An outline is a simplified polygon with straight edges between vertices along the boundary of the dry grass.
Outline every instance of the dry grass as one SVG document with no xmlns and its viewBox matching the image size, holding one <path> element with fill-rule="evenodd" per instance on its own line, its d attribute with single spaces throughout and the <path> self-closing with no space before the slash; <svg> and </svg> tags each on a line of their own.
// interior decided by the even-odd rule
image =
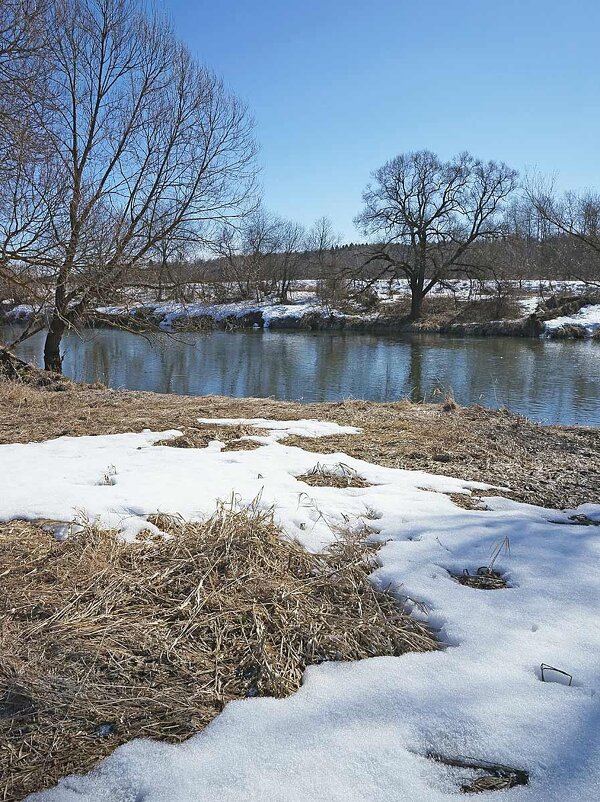
<svg viewBox="0 0 600 802">
<path fill-rule="evenodd" d="M 223 451 L 244 451 L 255 450 L 261 447 L 263 444 L 256 441 L 245 439 L 233 439 L 225 444 Z"/>
<path fill-rule="evenodd" d="M 545 427 L 503 411 L 492 411 L 476 406 L 444 412 L 441 405 L 350 401 L 336 403 L 304 404 L 263 399 L 238 399 L 219 397 L 187 397 L 130 391 L 115 391 L 70 383 L 60 394 L 21 383 L 0 380 L 0 443 L 39 441 L 62 435 L 89 435 L 178 428 L 189 438 L 199 428 L 198 417 L 260 417 L 280 419 L 316 418 L 361 427 L 361 434 L 310 439 L 290 437 L 284 443 L 320 453 L 344 452 L 354 457 L 390 467 L 417 469 L 510 487 L 514 499 L 549 507 L 573 508 L 597 498 L 600 485 L 600 430 L 574 427 Z M 225 436 L 220 426 L 218 440 Z"/>
<path fill-rule="evenodd" d="M 157 441 L 154 445 L 180 448 L 206 448 L 210 442 L 219 441 L 225 444 L 223 451 L 240 450 L 253 450 L 263 445 L 257 441 L 242 439 L 248 436 L 263 436 L 269 433 L 265 430 L 248 425 L 220 425 L 198 424 L 199 425 L 186 427 L 182 436 Z"/>
<path fill-rule="evenodd" d="M 296 478 L 311 486 L 324 487 L 349 488 L 362 488 L 372 486 L 369 482 L 361 476 L 351 467 L 343 463 L 325 464 L 317 463 L 311 470 L 304 474 L 296 476 Z"/>
<path fill-rule="evenodd" d="M 470 776 L 461 783 L 460 788 L 461 793 L 481 793 L 487 791 L 498 791 L 529 784 L 529 775 L 527 771 L 497 763 L 459 756 L 455 757 L 446 756 L 435 753 L 430 753 L 425 757 L 453 768 L 467 770 Z"/>
<path fill-rule="evenodd" d="M 471 494 L 459 493 L 451 493 L 447 494 L 455 504 L 463 509 L 470 510 L 482 510 L 487 509 L 482 501 L 480 494 L 476 492 L 472 492 Z M 491 491 L 485 493 L 485 495 L 491 495 L 494 493 Z"/>
<path fill-rule="evenodd" d="M 506 581 L 501 574 L 494 570 L 483 567 L 474 574 L 469 573 L 466 569 L 460 574 L 451 574 L 454 579 L 460 584 L 476 589 L 483 590 L 493 590 L 506 588 L 508 586 Z"/>
<path fill-rule="evenodd" d="M 314 555 L 282 537 L 268 512 L 219 509 L 212 519 L 199 525 L 164 516 L 154 522 L 174 536 L 168 539 L 152 538 L 132 545 L 120 543 L 112 533 L 89 529 L 60 543 L 32 523 L 16 522 L 0 526 L 0 650 L 0 737 L 4 745 L 0 759 L 0 799 L 16 801 L 72 772 L 85 772 L 122 742 L 140 736 L 179 742 L 205 726 L 230 699 L 259 695 L 288 696 L 299 687 L 305 666 L 329 660 L 347 660 L 436 649 L 436 641 L 425 627 L 399 611 L 393 596 L 375 591 L 368 579 L 374 564 L 374 551 L 356 540 L 341 540 L 323 555 Z"/>
</svg>

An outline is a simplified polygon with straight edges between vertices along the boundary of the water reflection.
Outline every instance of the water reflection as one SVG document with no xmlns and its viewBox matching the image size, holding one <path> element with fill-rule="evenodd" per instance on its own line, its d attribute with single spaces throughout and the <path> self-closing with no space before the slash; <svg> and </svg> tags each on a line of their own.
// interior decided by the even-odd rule
<svg viewBox="0 0 600 802">
<path fill-rule="evenodd" d="M 65 338 L 65 374 L 83 381 L 102 381 L 110 386 L 182 394 L 219 394 L 235 396 L 271 396 L 276 398 L 309 401 L 337 400 L 350 397 L 382 401 L 398 399 L 409 395 L 416 399 L 439 397 L 440 390 L 451 389 L 459 403 L 479 403 L 494 407 L 504 406 L 540 421 L 567 424 L 600 425 L 600 346 L 592 343 L 506 339 L 454 339 L 432 336 L 375 337 L 366 335 L 256 331 L 196 333 L 171 337 L 162 334 L 148 339 L 122 331 L 100 330 L 85 332 L 83 339 L 73 334 Z M 17 353 L 29 360 L 41 362 L 42 334 L 20 345 Z M 0 329 L 0 340 L 11 335 Z"/>
</svg>

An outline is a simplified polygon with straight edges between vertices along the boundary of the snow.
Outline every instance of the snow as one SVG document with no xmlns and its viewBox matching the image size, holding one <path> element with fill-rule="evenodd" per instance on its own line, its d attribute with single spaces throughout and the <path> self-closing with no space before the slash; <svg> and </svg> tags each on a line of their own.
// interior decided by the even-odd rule
<svg viewBox="0 0 600 802">
<path fill-rule="evenodd" d="M 282 304 L 270 299 L 261 302 L 251 301 L 243 301 L 219 304 L 200 302 L 181 303 L 172 301 L 163 303 L 141 304 L 125 307 L 115 306 L 98 308 L 99 313 L 109 315 L 118 315 L 131 313 L 138 309 L 146 308 L 159 322 L 160 327 L 165 330 L 170 330 L 178 321 L 202 317 L 210 318 L 216 321 L 222 321 L 228 318 L 239 318 L 250 314 L 262 315 L 263 325 L 268 328 L 272 321 L 284 317 L 298 319 L 310 313 L 325 314 L 337 317 L 348 317 L 342 313 L 335 310 L 327 310 L 317 299 L 315 294 L 310 292 L 295 292 L 294 303 Z"/>
<path fill-rule="evenodd" d="M 12 307 L 10 310 L 6 312 L 5 317 L 8 322 L 27 322 L 35 314 L 35 310 L 33 306 L 26 304 L 20 304 Z"/>
<path fill-rule="evenodd" d="M 534 313 L 537 309 L 541 300 L 538 296 L 533 296 L 519 299 L 519 303 L 522 309 L 524 314 L 529 315 Z"/>
<path fill-rule="evenodd" d="M 565 316 L 559 317 L 546 321 L 545 326 L 547 332 L 555 331 L 567 325 L 579 326 L 584 328 L 590 337 L 596 330 L 600 329 L 600 304 L 583 306 L 578 312 L 570 316 Z"/>
<path fill-rule="evenodd" d="M 320 549 L 336 537 L 340 527 L 370 525 L 383 543 L 373 581 L 396 592 L 417 617 L 430 621 L 446 647 L 443 651 L 309 667 L 300 691 L 288 699 L 253 698 L 230 703 L 209 727 L 180 746 L 140 740 L 122 746 L 88 776 L 67 778 L 56 788 L 30 797 L 38 802 L 226 802 L 237 800 L 291 802 L 303 800 L 447 802 L 456 798 L 464 772 L 427 759 L 427 753 L 469 757 L 512 765 L 530 771 L 530 785 L 500 793 L 501 799 L 528 802 L 584 802 L 600 795 L 600 630 L 597 619 L 600 596 L 600 573 L 591 569 L 600 559 L 600 528 L 573 523 L 576 513 L 600 522 L 600 505 L 591 502 L 571 511 L 550 510 L 495 496 L 484 497 L 482 509 L 466 510 L 454 504 L 447 494 L 487 490 L 485 485 L 419 472 L 381 467 L 341 454 L 317 454 L 286 445 L 283 435 L 325 436 L 347 430 L 327 422 L 229 419 L 220 423 L 243 423 L 269 432 L 248 436 L 263 445 L 254 451 L 224 451 L 217 440 L 204 449 L 180 449 L 152 444 L 178 434 L 174 431 L 58 439 L 42 443 L 0 446 L 0 469 L 4 478 L 0 500 L 0 520 L 21 517 L 67 523 L 85 518 L 121 528 L 124 537 L 134 537 L 152 511 L 178 512 L 190 519 L 209 515 L 219 498 L 273 507 L 286 532 L 310 549 Z M 369 487 L 343 489 L 308 486 L 294 478 L 317 464 L 343 463 L 373 484 Z M 494 551 L 508 540 L 511 550 L 500 549 L 495 565 L 510 581 L 506 590 L 480 591 L 456 583 L 447 573 L 488 564 Z M 541 662 L 571 673 L 573 685 L 541 680 Z"/>
<path fill-rule="evenodd" d="M 138 289 L 130 288 L 125 292 L 132 297 L 129 303 L 97 307 L 96 312 L 108 316 L 121 316 L 143 311 L 155 319 L 160 328 L 168 332 L 179 323 L 192 319 L 206 317 L 218 322 L 231 318 L 241 318 L 247 315 L 261 315 L 263 327 L 267 328 L 275 321 L 285 318 L 298 320 L 310 314 L 339 319 L 377 319 L 378 313 L 362 313 L 354 315 L 326 306 L 320 301 L 316 289 L 316 280 L 299 280 L 293 281 L 289 304 L 281 304 L 275 296 L 260 301 L 250 300 L 222 303 L 203 301 L 183 303 L 174 301 L 158 302 L 145 299 Z M 545 297 L 558 293 L 582 294 L 589 288 L 581 281 L 530 280 L 504 282 L 513 289 L 524 315 L 533 313 Z M 435 286 L 430 293 L 432 297 L 454 298 L 461 301 L 485 299 L 495 292 L 495 283 L 491 281 L 473 282 L 463 279 L 451 279 Z M 409 297 L 411 293 L 407 279 L 377 280 L 370 286 L 384 307 Z M 18 305 L 4 314 L 9 322 L 22 323 L 30 319 L 37 311 L 29 305 Z M 196 284 L 197 292 L 210 292 L 210 286 Z M 229 288 L 233 294 L 235 290 L 232 284 Z M 357 280 L 356 287 L 362 283 Z"/>
<path fill-rule="evenodd" d="M 219 425 L 248 425 L 258 429 L 268 429 L 271 434 L 270 440 L 282 439 L 290 435 L 302 437 L 319 437 L 343 434 L 357 434 L 361 430 L 351 426 L 342 426 L 334 422 L 327 422 L 310 419 L 304 419 L 288 421 L 280 420 L 271 420 L 263 418 L 199 418 L 198 422 L 206 424 Z"/>
<path fill-rule="evenodd" d="M 299 319 L 309 314 L 340 319 L 348 319 L 356 316 L 323 306 L 317 295 L 314 281 L 296 280 L 290 295 L 292 303 L 281 304 L 274 298 L 257 301 L 243 301 L 228 303 L 193 302 L 184 304 L 171 301 L 163 303 L 134 304 L 127 307 L 117 306 L 99 308 L 99 312 L 109 315 L 130 313 L 143 307 L 158 320 L 161 328 L 169 330 L 180 321 L 206 316 L 218 322 L 228 318 L 238 318 L 251 314 L 262 315 L 263 324 L 267 329 L 273 321 L 283 318 Z M 545 297 L 561 292 L 582 293 L 586 290 L 585 282 L 575 281 L 524 280 L 506 282 L 513 290 L 524 315 L 533 313 Z M 447 297 L 463 301 L 487 298 L 496 291 L 494 281 L 471 282 L 463 279 L 452 279 L 437 285 L 429 294 L 433 297 Z M 384 307 L 406 298 L 411 294 L 407 279 L 379 280 L 370 285 Z M 363 313 L 359 316 L 363 319 L 377 319 L 377 313 Z"/>
</svg>

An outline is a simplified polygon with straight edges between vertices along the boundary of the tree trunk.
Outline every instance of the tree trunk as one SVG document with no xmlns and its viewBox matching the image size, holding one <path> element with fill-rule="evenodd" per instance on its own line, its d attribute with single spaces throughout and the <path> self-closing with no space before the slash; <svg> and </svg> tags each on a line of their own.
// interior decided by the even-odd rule
<svg viewBox="0 0 600 802">
<path fill-rule="evenodd" d="M 60 346 L 65 327 L 64 321 L 55 313 L 51 320 L 47 334 L 44 347 L 44 370 L 58 373 L 62 373 L 62 357 L 60 353 Z"/>
<path fill-rule="evenodd" d="M 417 321 L 421 316 L 423 299 L 422 291 L 416 287 L 411 288 L 411 308 L 409 320 L 413 321 Z"/>
</svg>

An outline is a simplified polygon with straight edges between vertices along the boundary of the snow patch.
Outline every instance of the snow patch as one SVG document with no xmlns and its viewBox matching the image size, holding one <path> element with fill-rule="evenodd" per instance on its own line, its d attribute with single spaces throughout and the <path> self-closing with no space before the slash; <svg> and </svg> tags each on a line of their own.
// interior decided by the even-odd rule
<svg viewBox="0 0 600 802">
<path fill-rule="evenodd" d="M 278 440 L 291 435 L 303 437 L 322 437 L 343 434 L 357 434 L 362 430 L 351 426 L 343 426 L 333 422 L 327 422 L 310 419 L 305 419 L 286 421 L 272 420 L 261 418 L 199 418 L 198 422 L 206 424 L 235 426 L 236 425 L 248 425 L 258 429 L 267 429 L 271 434 L 271 439 Z"/>
<path fill-rule="evenodd" d="M 286 532 L 310 549 L 319 549 L 337 538 L 340 528 L 374 522 L 382 545 L 373 582 L 396 592 L 408 609 L 438 629 L 445 651 L 311 666 L 298 693 L 287 699 L 256 698 L 233 702 L 201 733 L 178 746 L 139 740 L 123 745 L 87 776 L 66 778 L 56 788 L 29 797 L 40 802 L 202 802 L 331 800 L 389 802 L 451 802 L 459 791 L 461 771 L 427 759 L 428 752 L 499 762 L 529 771 L 530 785 L 501 793 L 502 799 L 529 802 L 580 802 L 597 798 L 600 787 L 600 634 L 597 619 L 600 600 L 600 573 L 591 569 L 600 560 L 600 528 L 573 523 L 573 514 L 600 521 L 600 505 L 590 503 L 571 511 L 553 511 L 496 497 L 484 499 L 488 509 L 466 510 L 455 505 L 447 494 L 487 488 L 480 483 L 374 465 L 343 454 L 324 455 L 289 446 L 279 439 L 284 432 L 323 437 L 349 428 L 316 421 L 271 421 L 260 419 L 201 419 L 211 423 L 241 423 L 269 430 L 260 449 L 224 452 L 218 440 L 200 450 L 153 445 L 178 431 L 57 439 L 49 442 L 0 446 L 0 518 L 51 519 L 67 523 L 80 514 L 133 538 L 153 511 L 177 512 L 192 520 L 212 514 L 218 499 L 236 498 L 238 505 L 256 500 L 273 510 Z M 342 461 L 372 484 L 364 488 L 309 487 L 295 478 L 322 461 Z M 489 592 L 462 586 L 450 573 L 489 564 L 495 553 L 494 569 L 508 578 L 510 588 Z M 541 663 L 570 673 L 573 685 L 541 681 Z"/>
<path fill-rule="evenodd" d="M 583 306 L 578 312 L 572 315 L 559 317 L 546 321 L 544 325 L 546 332 L 552 332 L 568 325 L 583 327 L 590 337 L 596 330 L 600 329 L 600 304 Z"/>
</svg>

